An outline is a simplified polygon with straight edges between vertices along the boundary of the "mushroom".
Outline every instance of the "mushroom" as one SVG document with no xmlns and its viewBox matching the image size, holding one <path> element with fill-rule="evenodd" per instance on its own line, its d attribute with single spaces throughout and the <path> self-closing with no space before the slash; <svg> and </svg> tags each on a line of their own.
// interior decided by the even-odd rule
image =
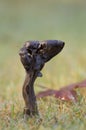
<svg viewBox="0 0 86 130">
<path fill-rule="evenodd" d="M 19 53 L 21 61 L 25 69 L 26 73 L 26 75 L 22 91 L 23 97 L 25 102 L 24 115 L 32 116 L 37 115 L 39 114 L 37 104 L 36 98 L 34 90 L 34 83 L 37 77 L 42 77 L 42 75 L 41 71 L 47 61 L 48 62 L 50 60 L 60 52 L 63 48 L 65 43 L 63 41 L 57 40 L 46 40 L 44 41 L 29 41 L 25 42 L 24 46 L 20 49 Z"/>
</svg>

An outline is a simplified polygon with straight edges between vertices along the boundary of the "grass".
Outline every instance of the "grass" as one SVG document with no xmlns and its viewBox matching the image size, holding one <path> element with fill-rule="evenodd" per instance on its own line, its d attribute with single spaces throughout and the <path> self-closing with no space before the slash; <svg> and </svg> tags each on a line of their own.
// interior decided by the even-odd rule
<svg viewBox="0 0 86 130">
<path fill-rule="evenodd" d="M 85 18 L 86 13 L 85 2 L 83 1 L 70 1 L 65 0 L 64 2 L 58 1 L 48 1 L 44 2 L 37 0 L 37 2 L 33 2 L 25 0 L 20 1 L 12 3 L 10 0 L 6 1 L 0 0 L 0 59 L 0 116 L 0 130 L 26 130 L 30 129 L 33 130 L 37 129 L 42 130 L 48 129 L 51 130 L 55 129 L 56 130 L 86 130 L 86 95 L 81 94 L 80 89 L 78 92 L 78 103 L 65 102 L 57 100 L 52 97 L 45 98 L 38 101 L 38 105 L 40 113 L 40 117 L 29 118 L 26 122 L 23 117 L 23 112 L 24 102 L 22 96 L 22 86 L 24 79 L 25 73 L 19 59 L 18 52 L 24 41 L 35 39 L 41 40 L 46 39 L 60 39 L 65 41 L 66 45 L 62 52 L 48 63 L 45 66 L 43 70 L 43 78 L 38 78 L 35 84 L 35 89 L 36 93 L 42 89 L 37 86 L 37 84 L 40 84 L 50 88 L 60 89 L 61 87 L 74 82 L 80 81 L 86 78 L 86 72 L 85 74 L 86 66 L 86 49 L 85 51 L 86 45 L 85 43 L 86 39 L 86 25 L 85 27 L 86 20 L 86 16 Z"/>
<path fill-rule="evenodd" d="M 23 117 L 22 110 L 23 112 L 22 105 L 22 100 L 18 99 L 17 99 L 14 101 L 8 101 L 1 103 L 0 110 L 0 129 L 9 130 L 14 130 L 21 129 L 19 130 L 28 129 L 32 129 L 30 130 L 39 129 L 50 129 L 67 130 L 67 129 L 70 130 L 74 129 L 75 130 L 84 130 L 86 126 L 86 98 L 82 97 L 79 94 L 79 99 L 77 103 L 73 104 L 73 103 L 64 102 L 59 100 L 55 100 L 54 98 L 49 98 L 45 100 L 39 100 L 38 102 L 40 113 L 40 117 L 37 117 L 29 118 L 28 121 L 25 121 Z"/>
</svg>

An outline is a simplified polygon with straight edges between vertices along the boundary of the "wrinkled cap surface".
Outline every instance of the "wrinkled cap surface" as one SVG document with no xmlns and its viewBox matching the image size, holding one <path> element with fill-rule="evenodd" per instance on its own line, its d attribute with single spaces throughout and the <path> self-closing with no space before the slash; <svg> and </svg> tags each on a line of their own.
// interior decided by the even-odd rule
<svg viewBox="0 0 86 130">
<path fill-rule="evenodd" d="M 63 41 L 57 40 L 46 40 L 44 41 L 27 41 L 24 46 L 25 46 L 28 51 L 28 53 L 33 54 L 34 50 L 35 52 L 35 54 L 41 54 L 42 57 L 43 55 L 43 57 L 45 61 L 45 62 L 49 61 L 49 60 L 60 52 L 63 48 L 65 43 Z"/>
<path fill-rule="evenodd" d="M 29 69 L 31 68 L 37 70 L 41 70 L 43 68 L 44 64 L 50 60 L 60 52 L 61 52 L 61 51 L 63 48 L 65 43 L 63 41 L 57 40 L 46 40 L 44 41 L 29 41 L 25 42 L 24 46 L 23 47 L 22 49 L 21 47 L 19 54 L 21 57 L 22 64 L 23 64 L 25 68 L 29 68 Z"/>
</svg>

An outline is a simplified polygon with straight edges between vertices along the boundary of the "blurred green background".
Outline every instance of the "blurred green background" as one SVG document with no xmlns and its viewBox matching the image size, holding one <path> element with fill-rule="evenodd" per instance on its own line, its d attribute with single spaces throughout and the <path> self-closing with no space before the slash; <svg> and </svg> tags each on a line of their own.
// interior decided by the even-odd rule
<svg viewBox="0 0 86 130">
<path fill-rule="evenodd" d="M 49 100 L 37 100 L 40 112 L 43 118 L 42 122 L 37 118 L 35 122 L 33 118 L 27 122 L 23 121 L 23 113 L 24 101 L 22 95 L 22 87 L 24 80 L 25 76 L 25 72 L 23 67 L 20 61 L 20 58 L 18 54 L 19 50 L 23 45 L 25 41 L 30 40 L 42 40 L 51 39 L 62 40 L 65 42 L 65 46 L 61 53 L 59 54 L 46 64 L 42 71 L 43 73 L 43 77 L 36 80 L 35 85 L 36 94 L 37 92 L 45 90 L 37 86 L 37 84 L 45 86 L 48 88 L 59 89 L 66 85 L 86 79 L 86 0 L 0 0 L 0 130 L 27 130 L 31 128 L 35 130 L 37 126 L 37 128 L 44 130 L 47 128 L 50 130 L 52 129 L 59 130 L 67 129 L 70 130 L 76 129 L 81 130 L 85 130 L 86 126 L 86 98 L 79 98 L 80 102 L 72 104 L 67 103 L 63 101 L 56 101 L 50 98 Z"/>
<path fill-rule="evenodd" d="M 5 98 L 7 99 L 8 97 L 17 95 L 21 89 L 24 79 L 25 72 L 20 62 L 18 52 L 21 47 L 22 47 L 24 42 L 28 40 L 37 40 L 56 39 L 65 41 L 65 46 L 62 52 L 48 63 L 46 65 L 44 69 L 43 70 L 43 78 L 40 78 L 36 81 L 38 85 L 39 84 L 52 88 L 52 85 L 55 89 L 59 89 L 61 87 L 70 83 L 76 82 L 82 80 L 86 78 L 86 59 L 85 54 L 86 56 L 86 49 L 85 51 L 86 45 L 86 2 L 82 0 L 14 0 L 16 1 L 8 0 L 0 0 L 0 92 L 2 99 Z"/>
</svg>

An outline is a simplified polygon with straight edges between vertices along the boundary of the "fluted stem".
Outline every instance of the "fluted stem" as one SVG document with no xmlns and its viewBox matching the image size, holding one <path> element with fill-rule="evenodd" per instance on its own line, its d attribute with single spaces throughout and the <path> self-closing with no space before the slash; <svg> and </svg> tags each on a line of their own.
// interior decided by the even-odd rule
<svg viewBox="0 0 86 130">
<path fill-rule="evenodd" d="M 36 98 L 34 90 L 34 83 L 37 77 L 37 76 L 36 72 L 32 72 L 30 73 L 26 73 L 25 81 L 23 87 L 23 91 L 22 91 L 25 103 L 24 114 L 30 115 L 31 116 L 39 113 L 38 112 L 38 111 Z"/>
</svg>

